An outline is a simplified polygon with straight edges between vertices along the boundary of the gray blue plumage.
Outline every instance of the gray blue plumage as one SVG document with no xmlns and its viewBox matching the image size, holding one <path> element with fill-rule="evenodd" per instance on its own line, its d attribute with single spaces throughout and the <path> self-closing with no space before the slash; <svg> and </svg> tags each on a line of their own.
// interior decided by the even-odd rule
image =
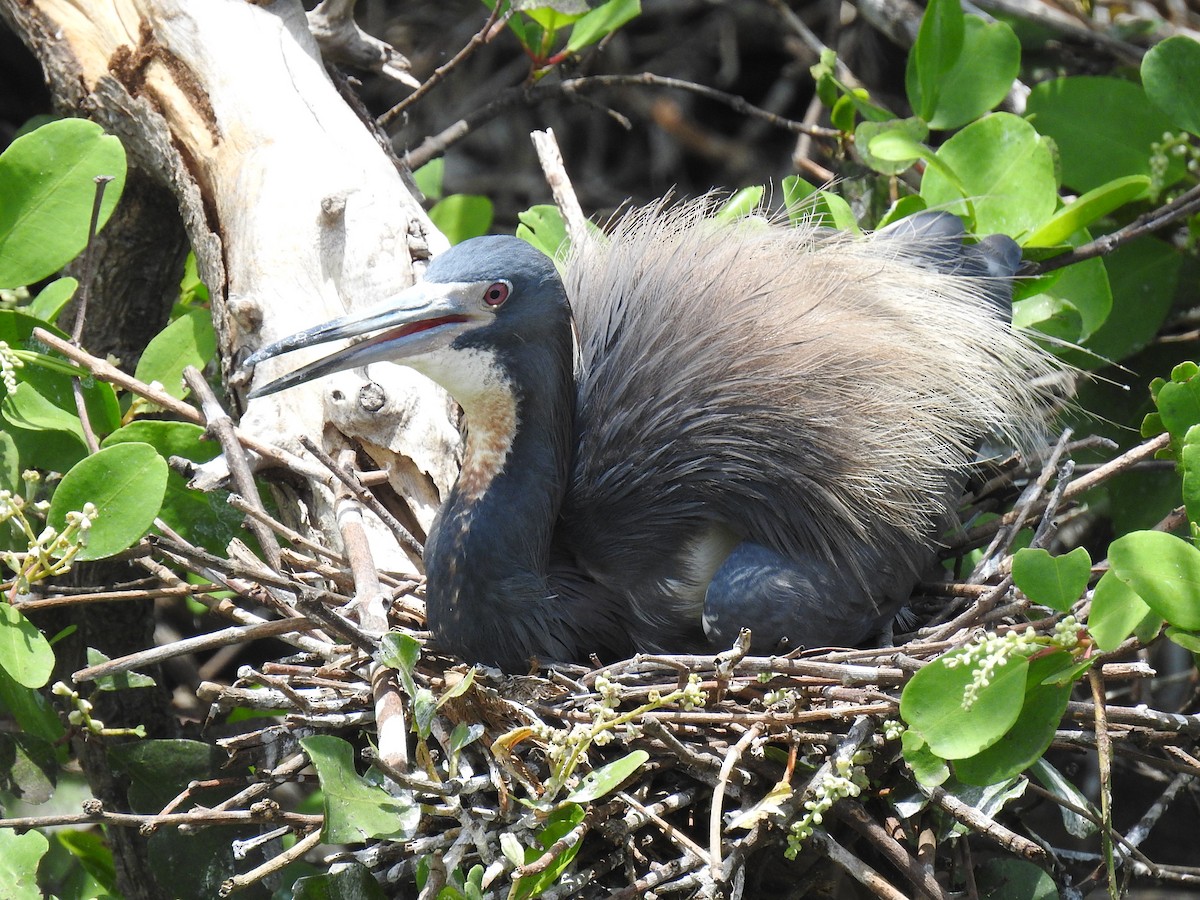
<svg viewBox="0 0 1200 900">
<path fill-rule="evenodd" d="M 726 649 L 742 627 L 752 628 L 755 651 L 857 643 L 883 628 L 910 591 L 950 516 L 976 445 L 991 431 L 1023 439 L 1039 427 L 1046 398 L 1032 385 L 1051 368 L 1041 351 L 1009 328 L 1007 310 L 1020 250 L 1005 237 L 965 245 L 959 220 L 945 213 L 922 213 L 868 239 L 752 220 L 716 223 L 705 203 L 642 210 L 572 250 L 562 281 L 551 261 L 515 237 L 488 237 L 462 243 L 431 263 L 423 283 L 387 308 L 337 321 L 263 349 L 251 363 L 308 344 L 384 329 L 380 335 L 285 379 L 283 386 L 333 370 L 385 359 L 407 364 L 442 383 L 465 408 L 468 435 L 463 471 L 429 536 L 426 550 L 428 623 L 441 645 L 469 659 L 519 671 L 535 661 L 610 658 L 636 650 L 705 651 Z"/>
</svg>

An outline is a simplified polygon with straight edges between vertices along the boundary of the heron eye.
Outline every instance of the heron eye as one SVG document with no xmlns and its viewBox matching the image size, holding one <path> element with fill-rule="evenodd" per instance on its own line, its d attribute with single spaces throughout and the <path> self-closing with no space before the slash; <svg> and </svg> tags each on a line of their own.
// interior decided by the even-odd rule
<svg viewBox="0 0 1200 900">
<path fill-rule="evenodd" d="M 487 305 L 493 307 L 500 307 L 507 299 L 510 292 L 510 286 L 505 282 L 495 282 L 484 292 L 484 300 Z"/>
</svg>

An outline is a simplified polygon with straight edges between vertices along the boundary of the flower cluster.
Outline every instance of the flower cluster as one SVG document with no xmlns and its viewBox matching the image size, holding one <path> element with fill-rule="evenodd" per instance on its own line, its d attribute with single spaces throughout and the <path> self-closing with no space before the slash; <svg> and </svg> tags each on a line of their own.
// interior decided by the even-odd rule
<svg viewBox="0 0 1200 900">
<path fill-rule="evenodd" d="M 789 826 L 788 845 L 785 855 L 788 859 L 795 859 L 803 844 L 822 823 L 824 814 L 840 799 L 859 796 L 869 783 L 862 763 L 869 759 L 869 754 L 859 753 L 852 759 L 838 757 L 832 761 L 832 769 L 809 786 L 812 797 L 804 803 L 805 813 Z"/>
<path fill-rule="evenodd" d="M 22 553 L 10 551 L 0 554 L 0 560 L 16 574 L 15 589 L 18 594 L 28 593 L 31 585 L 49 577 L 63 574 L 70 569 L 72 560 L 87 543 L 90 529 L 99 512 L 91 502 L 85 503 L 82 511 L 69 511 L 65 517 L 65 527 L 60 531 L 47 524 L 39 533 L 35 533 L 30 517 L 30 512 L 43 517 L 49 505 L 44 501 L 32 502 L 4 489 L 0 494 L 0 525 L 13 519 L 27 539 L 27 550 Z M 40 478 L 37 472 L 23 473 L 30 496 Z"/>
<path fill-rule="evenodd" d="M 1161 141 L 1151 143 L 1150 168 L 1151 181 L 1150 190 L 1155 198 L 1166 188 L 1166 180 L 1172 157 L 1184 159 L 1188 172 L 1193 175 L 1200 174 L 1200 149 L 1195 146 L 1186 132 L 1177 133 L 1165 132 Z"/>
<path fill-rule="evenodd" d="M 1021 630 L 1015 629 L 1002 635 L 992 632 L 978 634 L 974 642 L 943 659 L 946 668 L 973 666 L 972 681 L 965 687 L 962 705 L 964 710 L 970 709 L 977 699 L 980 691 L 989 685 L 995 672 L 1015 656 L 1028 656 L 1038 650 L 1049 648 L 1069 650 L 1077 646 L 1083 627 L 1074 616 L 1067 616 L 1056 624 L 1054 632 L 1048 636 L 1040 635 L 1031 625 Z"/>
<path fill-rule="evenodd" d="M 23 360 L 9 346 L 7 342 L 0 341 L 0 380 L 3 384 L 5 389 L 10 393 L 16 390 L 18 384 L 16 374 L 16 370 L 24 366 Z"/>
</svg>

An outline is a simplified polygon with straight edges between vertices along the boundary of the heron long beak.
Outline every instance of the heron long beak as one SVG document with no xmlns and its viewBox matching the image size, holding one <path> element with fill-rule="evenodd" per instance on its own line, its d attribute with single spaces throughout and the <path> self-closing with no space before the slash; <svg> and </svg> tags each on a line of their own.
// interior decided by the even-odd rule
<svg viewBox="0 0 1200 900">
<path fill-rule="evenodd" d="M 263 347 L 246 359 L 242 368 L 249 368 L 270 358 L 296 350 L 380 331 L 373 337 L 349 346 L 249 392 L 250 399 L 267 395 L 331 373 L 380 361 L 402 362 L 432 350 L 444 347 L 473 324 L 480 324 L 488 314 L 466 299 L 468 285 L 424 282 L 407 289 L 379 306 L 362 312 L 348 315 L 302 331 Z"/>
</svg>

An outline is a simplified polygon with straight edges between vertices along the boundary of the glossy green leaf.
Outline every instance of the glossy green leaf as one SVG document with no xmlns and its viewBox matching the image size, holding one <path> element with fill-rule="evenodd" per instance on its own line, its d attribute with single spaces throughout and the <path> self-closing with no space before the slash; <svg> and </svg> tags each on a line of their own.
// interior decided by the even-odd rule
<svg viewBox="0 0 1200 900">
<path fill-rule="evenodd" d="M 0 412 L 6 421 L 17 427 L 33 431 L 60 431 L 72 435 L 83 445 L 85 440 L 81 423 L 78 417 L 51 402 L 27 381 L 18 384 L 15 390 L 9 392 L 0 403 Z"/>
<path fill-rule="evenodd" d="M 113 897 L 119 896 L 115 866 L 112 851 L 103 833 L 97 830 L 60 830 L 55 832 L 55 836 L 62 846 L 74 857 L 93 880 Z"/>
<path fill-rule="evenodd" d="M 153 447 L 140 443 L 123 443 L 104 448 L 80 462 L 65 475 L 54 493 L 48 518 L 49 523 L 60 531 L 66 526 L 66 514 L 70 511 L 81 511 L 88 501 L 96 507 L 97 515 L 89 532 L 87 543 L 78 553 L 76 559 L 89 560 L 105 558 L 132 546 L 148 531 L 161 507 L 166 489 L 168 466 Z"/>
<path fill-rule="evenodd" d="M 1184 503 L 1190 523 L 1200 523 L 1200 425 L 1195 425 L 1188 430 L 1180 448 L 1180 467 L 1182 471 L 1182 488 Z"/>
<path fill-rule="evenodd" d="M 1115 180 L 1133 175 L 1151 176 L 1151 145 L 1162 140 L 1164 133 L 1172 130 L 1171 120 L 1149 101 L 1141 86 L 1132 82 L 1106 77 L 1081 76 L 1045 81 L 1034 86 L 1027 102 L 1027 114 L 1040 133 L 1051 138 L 1058 147 L 1063 184 L 1077 191 L 1091 191 Z M 1184 175 L 1185 167 L 1181 160 L 1172 159 L 1168 165 L 1166 184 L 1172 184 Z"/>
<path fill-rule="evenodd" d="M 196 308 L 170 323 L 149 342 L 138 362 L 135 373 L 136 378 L 146 383 L 158 382 L 167 394 L 178 399 L 186 397 L 190 391 L 183 383 L 183 372 L 186 367 L 192 366 L 202 371 L 216 353 L 216 338 L 209 310 Z"/>
<path fill-rule="evenodd" d="M 641 10 L 640 0 L 608 0 L 585 14 L 575 22 L 566 46 L 566 51 L 575 53 L 603 39 L 640 14 Z"/>
<path fill-rule="evenodd" d="M 520 224 L 517 228 L 515 234 L 557 262 L 570 246 L 565 224 L 556 206 L 551 205 L 536 205 L 518 215 Z"/>
<path fill-rule="evenodd" d="M 1056 796 L 1082 809 L 1089 810 L 1093 808 L 1091 802 L 1084 793 L 1043 758 L 1036 761 L 1030 768 L 1030 773 L 1040 781 L 1044 788 Z M 1095 823 L 1062 805 L 1061 812 L 1064 825 L 1070 834 L 1078 838 L 1086 838 L 1097 832 L 1099 828 Z"/>
<path fill-rule="evenodd" d="M 855 144 L 866 165 L 881 174 L 894 175 L 905 171 L 916 161 L 931 152 L 922 146 L 922 142 L 927 139 L 929 130 L 922 120 L 914 118 L 880 123 L 867 121 L 860 124 L 855 131 Z"/>
<path fill-rule="evenodd" d="M 59 767 L 55 749 L 51 743 L 37 736 L 18 732 L 6 731 L 0 733 L 0 792 L 20 799 L 23 803 L 36 805 L 47 802 L 54 795 Z"/>
<path fill-rule="evenodd" d="M 0 884 L 4 885 L 5 900 L 42 900 L 43 894 L 38 884 L 37 877 L 38 866 L 49 847 L 48 839 L 38 831 L 31 830 L 21 834 L 10 828 L 0 828 Z"/>
<path fill-rule="evenodd" d="M 1051 876 L 1034 864 L 1018 859 L 998 858 L 989 860 L 981 867 L 976 877 L 980 900 L 1059 900 L 1060 895 Z"/>
<path fill-rule="evenodd" d="M 895 222 L 924 210 L 927 208 L 923 199 L 918 195 L 908 195 L 897 199 L 881 218 L 876 227 L 881 229 Z"/>
<path fill-rule="evenodd" d="M 152 677 L 135 671 L 126 671 L 112 675 L 96 677 L 93 681 L 96 689 L 102 691 L 113 691 L 152 687 L 156 684 Z M 86 661 L 89 668 L 111 661 L 108 656 L 92 647 L 88 647 L 86 651 Z"/>
<path fill-rule="evenodd" d="M 1175 440 L 1182 441 L 1190 430 L 1200 422 L 1200 376 L 1192 376 L 1182 381 L 1173 380 L 1162 384 L 1156 398 L 1156 403 L 1163 425 Z"/>
<path fill-rule="evenodd" d="M 1019 240 L 1046 221 L 1055 211 L 1058 201 L 1053 159 L 1049 146 L 1026 121 L 1007 113 L 994 113 L 967 126 L 944 143 L 934 158 L 955 174 L 957 183 L 932 164 L 928 167 L 922 180 L 920 193 L 930 208 L 942 208 L 972 219 L 973 231 L 982 234 L 1006 234 Z"/>
<path fill-rule="evenodd" d="M 1043 549 L 1023 548 L 1015 554 L 1012 564 L 1012 576 L 1017 587 L 1035 603 L 1050 607 L 1061 612 L 1068 612 L 1086 589 L 1090 576 L 1091 560 L 1086 548 L 1078 547 L 1069 553 L 1055 557 Z"/>
<path fill-rule="evenodd" d="M 1088 621 L 1088 631 L 1098 647 L 1105 652 L 1114 650 L 1133 633 L 1138 624 L 1149 615 L 1153 615 L 1152 611 L 1131 587 L 1123 581 L 1111 569 L 1102 576 L 1095 589 Z"/>
<path fill-rule="evenodd" d="M 1151 181 L 1145 175 L 1135 175 L 1116 179 L 1087 192 L 1062 208 L 1025 240 L 1025 247 L 1050 247 L 1064 243 L 1072 235 L 1129 202 L 1144 195 Z"/>
<path fill-rule="evenodd" d="M 456 244 L 471 238 L 487 234 L 491 227 L 494 213 L 492 202 L 485 196 L 461 194 L 452 194 L 439 201 L 428 213 L 435 226 L 447 237 L 451 244 Z"/>
<path fill-rule="evenodd" d="M 524 862 L 528 864 L 538 859 L 559 840 L 573 830 L 583 820 L 585 809 L 577 803 L 567 803 L 552 813 L 537 838 L 540 848 L 526 848 Z M 562 873 L 574 858 L 583 842 L 577 841 L 558 854 L 547 868 L 538 874 L 524 877 L 518 881 L 514 894 L 515 900 L 536 897 L 556 883 Z"/>
<path fill-rule="evenodd" d="M 357 862 L 341 863 L 337 870 L 317 875 L 299 878 L 293 884 L 288 896 L 292 900 L 386 900 L 387 895 L 377 880 L 365 866 Z"/>
<path fill-rule="evenodd" d="M 65 305 L 70 301 L 78 287 L 78 281 L 72 277 L 61 277 L 47 285 L 42 289 L 26 309 L 32 315 L 48 323 L 53 323 Z"/>
<path fill-rule="evenodd" d="M 1155 531 L 1141 531 L 1123 535 L 1109 546 L 1109 559 L 1112 573 L 1127 585 L 1158 615 L 1170 624 L 1188 631 L 1200 630 L 1200 550 L 1190 543 L 1171 534 Z"/>
<path fill-rule="evenodd" d="M 0 208 L 0 287 L 9 288 L 35 283 L 61 269 L 85 248 L 96 189 L 95 176 L 115 176 L 106 188 L 98 224 L 106 223 L 123 191 L 126 167 L 124 150 L 117 138 L 107 134 L 95 123 L 82 119 L 63 119 L 46 125 L 15 140 L 0 156 L 0 197 L 5 198 Z"/>
<path fill-rule="evenodd" d="M 1020 42 L 1010 26 L 1000 21 L 986 22 L 976 16 L 966 16 L 963 23 L 962 48 L 953 65 L 940 80 L 934 111 L 927 117 L 929 127 L 935 129 L 955 129 L 974 120 L 994 109 L 1007 95 L 1019 73 L 1021 54 Z"/>
<path fill-rule="evenodd" d="M 415 697 L 417 690 L 413 676 L 413 671 L 420 657 L 421 645 L 417 639 L 408 634 L 397 632 L 388 632 L 381 637 L 379 654 L 382 664 L 397 671 L 407 694 L 411 697 Z"/>
<path fill-rule="evenodd" d="M 1142 61 L 1141 71 L 1144 88 L 1151 101 L 1168 116 L 1176 127 L 1200 137 L 1200 95 L 1196 89 L 1200 84 L 1200 41 L 1184 35 L 1174 35 L 1158 43 L 1147 52 Z"/>
<path fill-rule="evenodd" d="M 479 723 L 468 725 L 464 723 L 458 723 L 452 731 L 450 741 L 450 749 L 452 753 L 456 753 L 480 738 L 484 732 L 484 726 Z"/>
<path fill-rule="evenodd" d="M 317 770 L 322 790 L 325 813 L 323 836 L 329 843 L 361 843 L 376 837 L 408 841 L 415 835 L 420 819 L 420 808 L 406 792 L 398 796 L 366 782 L 354 769 L 354 749 L 346 740 L 330 735 L 315 735 L 299 740 Z"/>
<path fill-rule="evenodd" d="M 413 178 L 422 194 L 428 199 L 436 201 L 442 198 L 445 166 L 445 157 L 438 157 L 425 164 L 412 173 Z"/>
<path fill-rule="evenodd" d="M 48 682 L 54 666 L 54 653 L 44 636 L 17 608 L 6 602 L 0 602 L 0 667 L 19 685 L 32 689 L 41 688 Z"/>
<path fill-rule="evenodd" d="M 213 552 L 223 552 L 233 538 L 244 535 L 243 525 L 244 515 L 228 504 L 229 493 L 223 490 L 203 492 L 189 488 L 184 477 L 174 470 L 169 470 L 160 516 L 164 522 L 187 539 Z M 213 458 L 221 452 L 219 442 L 202 440 L 205 430 L 200 426 L 185 422 L 139 419 L 115 431 L 102 442 L 102 447 L 131 442 L 140 442 L 154 447 L 165 461 L 174 456 L 201 463 Z"/>
<path fill-rule="evenodd" d="M 649 759 L 648 752 L 641 750 L 636 750 L 595 770 L 584 777 L 567 798 L 568 802 L 583 803 L 591 802 L 604 796 L 616 789 Z"/>
<path fill-rule="evenodd" d="M 17 446 L 9 432 L 4 430 L 0 430 L 0 490 L 6 490 L 13 493 L 20 493 L 22 489 L 21 468 Z"/>
<path fill-rule="evenodd" d="M 1052 338 L 1051 351 L 1060 342 L 1076 345 L 1082 337 L 1084 329 L 1083 316 L 1077 307 L 1067 299 L 1047 293 L 1027 298 L 1013 305 L 1013 324 L 1017 329 Z"/>
<path fill-rule="evenodd" d="M 947 75 L 953 68 L 962 52 L 964 39 L 964 19 L 959 0 L 931 0 L 927 4 L 906 68 L 906 90 L 911 107 L 918 116 L 927 121 L 931 120 L 937 111 L 941 92 Z"/>
<path fill-rule="evenodd" d="M 1186 631 L 1172 627 L 1168 627 L 1164 632 L 1166 637 L 1175 644 L 1194 654 L 1200 654 L 1200 635 L 1190 631 Z"/>
<path fill-rule="evenodd" d="M 733 222 L 747 217 L 755 213 L 759 209 L 766 190 L 760 185 L 743 188 L 737 191 L 724 202 L 714 216 L 718 221 L 727 222 Z"/>
<path fill-rule="evenodd" d="M 1170 310 L 1175 296 L 1181 263 L 1181 255 L 1166 243 L 1153 238 L 1144 238 L 1123 246 L 1104 258 L 1103 263 L 1111 289 L 1112 301 L 1111 310 L 1101 326 L 1087 339 L 1086 346 L 1095 355 L 1112 362 L 1118 362 L 1146 346 L 1155 336 Z M 1069 362 L 1096 367 L 1095 357 L 1066 357 Z"/>
<path fill-rule="evenodd" d="M 901 738 L 903 756 L 919 784 L 929 787 L 937 786 L 945 783 L 950 776 L 950 770 L 946 761 L 931 750 L 922 736 L 911 730 L 906 730 Z"/>
<path fill-rule="evenodd" d="M 60 742 L 65 730 L 54 709 L 40 690 L 26 687 L 19 684 L 0 667 L 0 703 L 24 733 L 35 736 L 51 745 L 61 746 Z"/>
<path fill-rule="evenodd" d="M 1073 685 L 1043 683 L 1044 678 L 1071 662 L 1071 656 L 1062 650 L 1030 661 L 1023 703 L 1017 720 L 1003 737 L 976 755 L 955 761 L 954 772 L 959 780 L 967 784 L 986 785 L 1001 783 L 1020 774 L 1042 756 L 1051 744 L 1066 708 Z"/>
<path fill-rule="evenodd" d="M 955 760 L 973 756 L 1000 739 L 1015 723 L 1023 705 L 1028 662 L 1024 656 L 1015 656 L 995 669 L 988 684 L 979 690 L 976 701 L 967 709 L 963 708 L 964 691 L 972 681 L 975 667 L 967 665 L 946 666 L 946 656 L 933 661 L 917 672 L 902 693 L 900 711 L 902 719 L 924 738 L 933 752 L 944 759 Z"/>
</svg>

